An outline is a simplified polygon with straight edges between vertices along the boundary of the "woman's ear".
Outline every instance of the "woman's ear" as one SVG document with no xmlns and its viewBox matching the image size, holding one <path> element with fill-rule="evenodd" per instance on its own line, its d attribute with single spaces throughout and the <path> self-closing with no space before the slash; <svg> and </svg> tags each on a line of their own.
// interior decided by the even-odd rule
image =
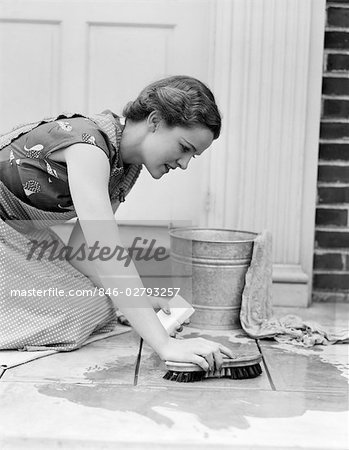
<svg viewBox="0 0 349 450">
<path fill-rule="evenodd" d="M 148 128 L 151 132 L 155 132 L 157 129 L 161 121 L 161 119 L 160 114 L 156 111 L 152 111 L 149 115 L 147 119 L 147 124 Z"/>
</svg>

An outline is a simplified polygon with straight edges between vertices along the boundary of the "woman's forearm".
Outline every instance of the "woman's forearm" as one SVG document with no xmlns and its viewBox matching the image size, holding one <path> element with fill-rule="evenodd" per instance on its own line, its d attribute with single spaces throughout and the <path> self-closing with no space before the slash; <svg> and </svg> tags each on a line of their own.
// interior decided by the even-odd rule
<svg viewBox="0 0 349 450">
<path fill-rule="evenodd" d="M 161 356 L 163 348 L 169 342 L 169 336 L 159 320 L 147 296 L 126 295 L 127 290 L 131 293 L 142 292 L 143 285 L 132 261 L 126 271 L 122 270 L 123 276 L 114 275 L 118 271 L 120 262 L 108 261 L 106 265 L 105 261 L 101 270 L 97 266 L 99 283 L 107 291 L 114 304 L 126 317 L 132 326 L 145 341 Z"/>
<path fill-rule="evenodd" d="M 142 292 L 143 284 L 133 262 L 129 257 L 120 240 L 117 225 L 114 219 L 109 221 L 103 221 L 103 225 L 93 221 L 86 221 L 81 224 L 84 233 L 87 237 L 86 242 L 90 249 L 94 247 L 98 250 L 93 253 L 93 265 L 97 275 L 98 285 L 104 289 L 108 294 L 117 308 L 119 308 L 129 321 L 132 326 L 147 343 L 161 356 L 162 350 L 166 345 L 170 339 L 155 313 L 151 304 L 146 295 L 137 297 L 136 293 Z"/>
<path fill-rule="evenodd" d="M 105 154 L 102 150 L 98 151 L 91 145 L 91 151 L 87 151 L 86 144 L 75 144 L 65 149 L 65 154 L 70 190 L 75 209 L 88 247 L 95 249 L 94 256 L 90 257 L 96 269 L 96 274 L 103 288 L 110 291 L 110 296 L 115 304 L 124 314 L 134 328 L 143 338 L 161 356 L 163 347 L 171 340 L 162 326 L 146 297 L 125 296 L 126 288 L 134 289 L 143 287 L 140 278 L 132 261 L 121 259 L 117 257 L 121 249 L 126 257 L 126 252 L 123 248 L 118 228 L 110 202 L 109 193 L 110 163 Z M 113 289 L 118 290 L 120 295 L 113 295 Z M 83 161 L 84 170 L 83 176 L 81 166 Z"/>
</svg>

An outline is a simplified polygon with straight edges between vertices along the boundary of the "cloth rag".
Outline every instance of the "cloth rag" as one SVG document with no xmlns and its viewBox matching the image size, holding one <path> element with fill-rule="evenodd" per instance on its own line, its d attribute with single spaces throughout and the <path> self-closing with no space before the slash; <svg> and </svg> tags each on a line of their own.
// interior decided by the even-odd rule
<svg viewBox="0 0 349 450">
<path fill-rule="evenodd" d="M 242 299 L 240 315 L 240 320 L 243 330 L 252 338 L 257 339 L 272 338 L 278 342 L 289 343 L 304 347 L 311 347 L 315 345 L 329 345 L 337 343 L 345 343 L 349 342 L 349 330 L 336 328 L 327 329 L 323 326 L 313 321 L 305 321 L 301 317 L 289 314 L 279 318 L 273 315 L 272 302 L 272 237 L 270 232 L 266 230 L 257 236 L 254 242 L 251 262 L 245 276 L 245 285 L 242 295 Z"/>
</svg>

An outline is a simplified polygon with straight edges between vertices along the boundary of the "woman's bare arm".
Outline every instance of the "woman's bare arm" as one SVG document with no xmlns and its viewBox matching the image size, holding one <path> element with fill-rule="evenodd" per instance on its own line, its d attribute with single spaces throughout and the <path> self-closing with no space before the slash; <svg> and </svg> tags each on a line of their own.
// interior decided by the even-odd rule
<svg viewBox="0 0 349 450">
<path fill-rule="evenodd" d="M 110 168 L 108 159 L 101 149 L 86 149 L 86 144 L 76 144 L 66 149 L 65 158 L 67 165 L 69 185 L 72 198 L 87 245 L 91 247 L 98 245 L 100 249 L 108 249 L 112 252 L 116 247 L 123 248 L 122 243 L 109 198 L 108 185 Z M 132 297 L 121 295 L 109 295 L 117 307 L 122 311 L 139 334 L 160 354 L 170 338 L 162 326 L 146 296 L 140 297 Z M 120 292 L 125 292 L 127 288 L 133 290 L 143 286 L 132 260 L 126 268 L 125 262 L 114 258 L 108 259 L 106 254 L 100 253 L 100 257 L 96 257 L 93 262 L 101 286 L 112 293 L 116 289 Z M 97 250 L 94 256 L 98 256 Z"/>
<path fill-rule="evenodd" d="M 87 276 L 92 281 L 95 286 L 103 287 L 97 275 L 94 263 L 86 258 L 82 259 L 78 256 L 81 254 L 81 248 L 87 249 L 88 248 L 79 220 L 76 220 L 68 242 L 68 246 L 71 250 L 71 257 L 69 261 L 77 270 Z M 169 313 L 168 302 L 163 297 L 148 297 L 151 302 L 153 309 L 157 310 L 161 308 L 165 313 Z M 129 325 L 129 323 L 125 316 L 117 308 L 116 314 L 120 323 Z M 121 202 L 114 202 L 112 205 L 114 215 Z"/>
<path fill-rule="evenodd" d="M 68 243 L 68 247 L 72 249 L 72 255 L 77 255 L 72 257 L 68 260 L 75 268 L 84 274 L 88 277 L 93 281 L 95 285 L 99 285 L 99 281 L 97 278 L 96 270 L 92 261 L 88 261 L 87 259 L 80 260 L 78 248 L 79 249 L 83 246 L 87 248 L 86 240 L 81 227 L 79 219 L 77 219 L 75 223 L 72 231 L 70 235 Z M 114 216 L 120 204 L 119 200 L 112 203 L 112 208 Z"/>
</svg>

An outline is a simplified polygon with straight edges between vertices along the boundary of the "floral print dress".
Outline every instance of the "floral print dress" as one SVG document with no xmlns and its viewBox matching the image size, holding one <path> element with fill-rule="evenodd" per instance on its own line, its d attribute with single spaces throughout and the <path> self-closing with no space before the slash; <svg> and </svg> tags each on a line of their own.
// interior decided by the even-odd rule
<svg viewBox="0 0 349 450">
<path fill-rule="evenodd" d="M 78 143 L 87 143 L 99 148 L 111 159 L 113 152 L 109 141 L 104 134 L 93 121 L 82 117 L 76 117 L 69 119 L 63 119 L 41 125 L 16 139 L 1 151 L 7 154 L 0 163 L 0 178 L 10 191 L 23 201 L 31 205 L 47 211 L 65 211 L 74 209 L 69 189 L 67 171 L 65 163 L 58 162 L 51 159 L 52 153 Z M 86 151 L 91 151 L 90 147 L 86 146 Z"/>
</svg>

